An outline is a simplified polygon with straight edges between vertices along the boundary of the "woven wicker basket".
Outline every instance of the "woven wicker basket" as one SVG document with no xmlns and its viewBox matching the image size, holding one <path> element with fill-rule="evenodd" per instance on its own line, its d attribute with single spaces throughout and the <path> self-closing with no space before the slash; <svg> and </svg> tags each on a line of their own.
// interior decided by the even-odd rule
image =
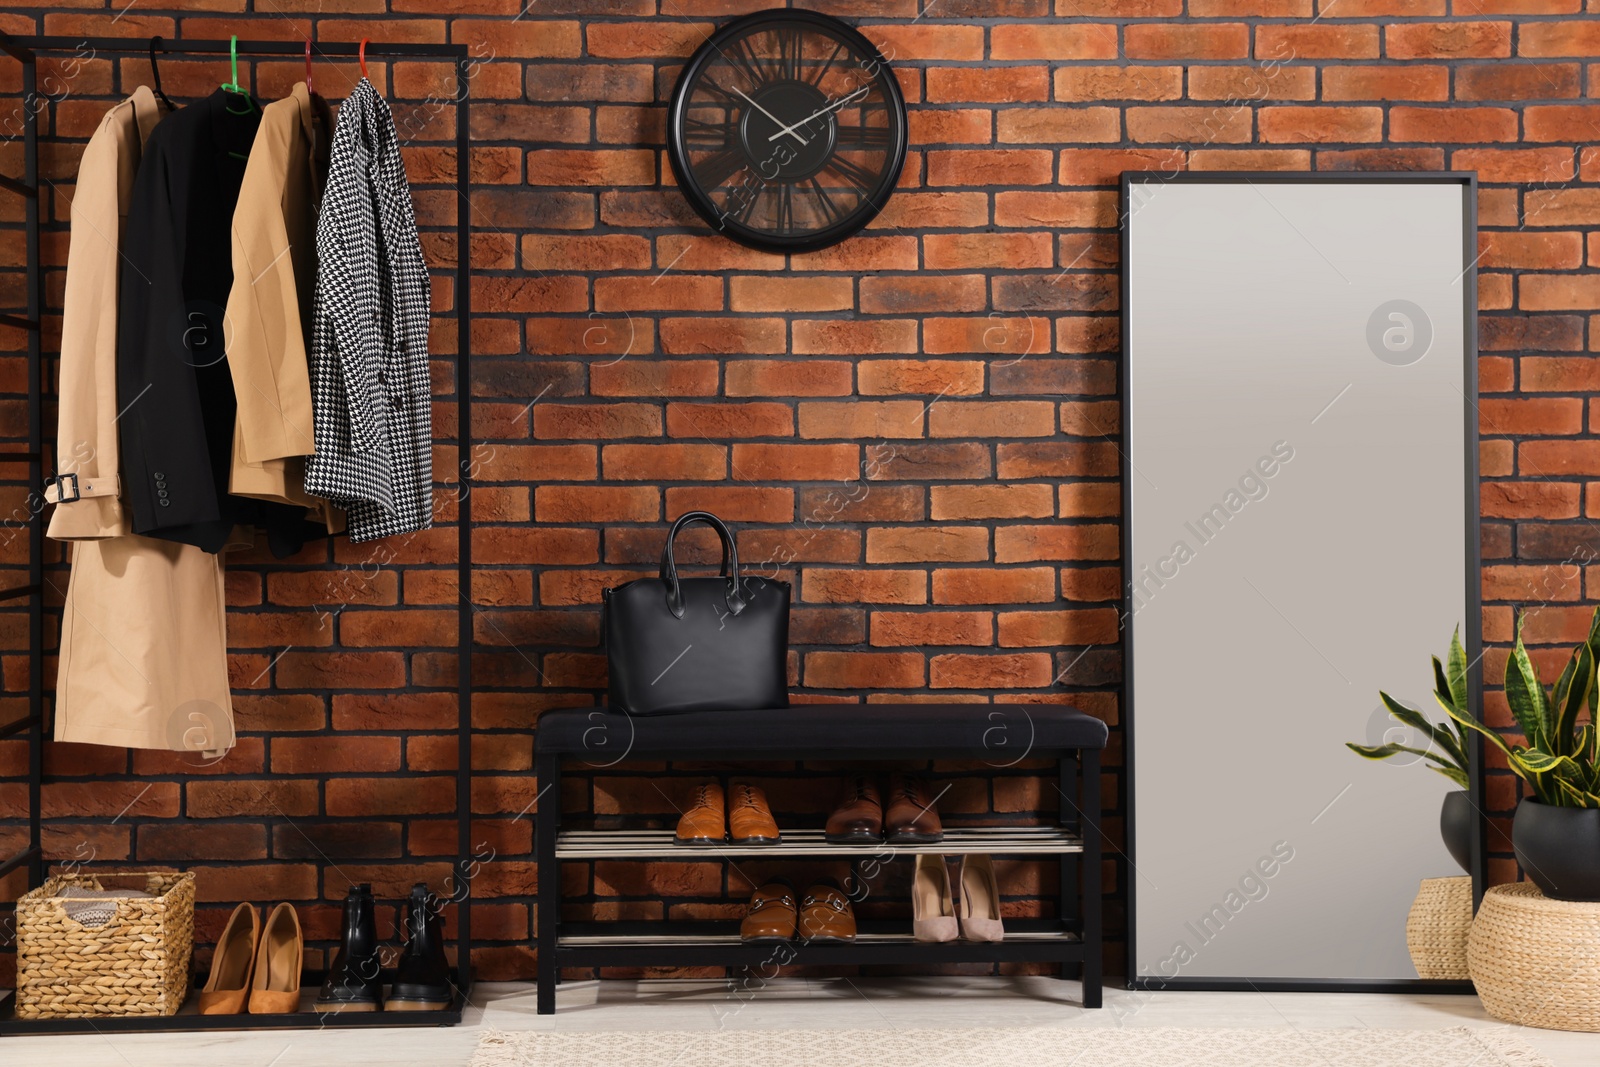
<svg viewBox="0 0 1600 1067">
<path fill-rule="evenodd" d="M 1486 1010 L 1495 1018 L 1539 1028 L 1600 1032 L 1600 904 L 1547 900 L 1531 882 L 1492 887 L 1485 895 L 1469 938 L 1468 958 L 1471 975 Z"/>
<path fill-rule="evenodd" d="M 1419 891 L 1409 912 L 1406 925 L 1406 939 L 1412 962 L 1420 978 L 1439 980 L 1465 980 L 1469 978 L 1467 959 L 1468 935 L 1473 922 L 1472 885 L 1469 876 L 1422 879 Z"/>
<path fill-rule="evenodd" d="M 55 876 L 17 901 L 17 969 L 16 1016 L 25 1019 L 173 1015 L 187 997 L 193 941 L 194 877 L 188 873 L 158 872 Z M 116 897 L 114 915 L 102 926 L 90 929 L 68 916 L 59 892 L 70 886 L 97 889 L 135 888 L 151 894 L 149 898 Z"/>
</svg>

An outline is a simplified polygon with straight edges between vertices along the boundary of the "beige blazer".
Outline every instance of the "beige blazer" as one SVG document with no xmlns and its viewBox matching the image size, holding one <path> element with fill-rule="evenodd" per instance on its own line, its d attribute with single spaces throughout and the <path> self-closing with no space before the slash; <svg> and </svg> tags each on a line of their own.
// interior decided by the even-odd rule
<svg viewBox="0 0 1600 1067">
<path fill-rule="evenodd" d="M 151 90 L 140 85 L 129 99 L 111 108 L 85 147 L 71 207 L 69 253 L 64 292 L 58 396 L 57 470 L 64 475 L 75 475 L 78 499 L 72 500 L 72 479 L 68 479 L 65 503 L 59 484 L 46 489 L 46 500 L 57 505 L 46 532 L 60 541 L 110 538 L 131 532 L 130 520 L 119 500 L 119 454 L 117 424 L 116 346 L 121 234 L 145 140 L 161 117 Z"/>
<path fill-rule="evenodd" d="M 304 490 L 304 457 L 314 452 L 307 340 L 315 275 L 315 231 L 317 207 L 325 177 L 331 124 L 326 103 L 297 83 L 291 96 L 266 106 L 249 156 L 232 225 L 233 284 L 226 311 L 227 354 L 238 402 L 229 489 L 236 495 L 303 506 L 332 532 L 344 529 L 342 512 Z"/>
</svg>

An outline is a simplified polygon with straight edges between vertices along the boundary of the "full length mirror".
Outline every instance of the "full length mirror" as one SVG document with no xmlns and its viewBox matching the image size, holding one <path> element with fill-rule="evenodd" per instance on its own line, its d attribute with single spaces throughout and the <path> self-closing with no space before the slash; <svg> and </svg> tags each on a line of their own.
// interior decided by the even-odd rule
<svg viewBox="0 0 1600 1067">
<path fill-rule="evenodd" d="M 1362 987 L 1418 978 L 1405 942 L 1406 917 L 1423 879 L 1464 875 L 1441 837 L 1441 806 L 1454 784 L 1411 755 L 1379 762 L 1359 758 L 1346 743 L 1429 745 L 1383 710 L 1379 689 L 1438 721 L 1429 656 L 1444 655 L 1459 625 L 1475 707 L 1479 640 L 1475 398 L 1474 183 L 1467 175 L 1128 174 L 1124 183 L 1125 646 L 1130 760 L 1130 973 L 1145 984 L 1213 986 L 1251 982 Z M 1482 866 L 1476 844 L 1466 866 Z"/>
</svg>

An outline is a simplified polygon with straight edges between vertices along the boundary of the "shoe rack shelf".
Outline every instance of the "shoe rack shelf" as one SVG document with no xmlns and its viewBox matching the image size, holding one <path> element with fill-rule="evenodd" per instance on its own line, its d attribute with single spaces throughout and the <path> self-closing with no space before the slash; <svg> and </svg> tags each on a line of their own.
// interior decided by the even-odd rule
<svg viewBox="0 0 1600 1067">
<path fill-rule="evenodd" d="M 676 844 L 671 828 L 563 828 L 560 803 L 540 803 L 536 821 L 538 1014 L 553 1014 L 562 971 L 617 967 L 722 967 L 768 971 L 775 966 L 838 966 L 1059 963 L 1063 977 L 1081 978 L 1085 1008 L 1102 1006 L 1100 759 L 1107 735 L 1103 724 L 1071 708 L 1056 706 L 1001 710 L 992 705 L 854 705 L 755 712 L 694 712 L 645 717 L 587 707 L 542 713 L 535 741 L 539 796 L 562 798 L 562 775 L 609 771 L 628 761 L 692 762 L 736 766 L 769 761 L 845 764 L 916 760 L 985 760 L 997 768 L 1011 767 L 1022 758 L 1051 758 L 1056 765 L 1060 813 L 1045 824 L 945 828 L 943 840 L 929 844 L 829 844 L 820 829 L 783 829 L 779 844 L 694 846 Z M 570 921 L 562 918 L 561 863 L 593 860 L 727 863 L 752 858 L 842 857 L 881 863 L 928 853 L 1031 856 L 1060 865 L 1056 918 L 1006 921 L 1004 941 L 921 943 L 912 938 L 910 920 L 858 919 L 858 936 L 851 942 L 743 942 L 736 921 Z M 1004 727 L 1013 746 L 997 749 L 995 739 Z"/>
<path fill-rule="evenodd" d="M 711 921 L 677 921 L 670 923 L 616 921 L 600 923 L 568 923 L 561 942 L 569 946 L 608 947 L 622 945 L 740 945 L 757 951 L 764 958 L 770 954 L 775 942 L 743 942 L 739 936 L 736 924 Z M 1011 920 L 1006 923 L 1006 940 L 1032 944 L 1080 940 L 1079 932 L 1065 928 L 1054 920 Z M 906 921 L 859 920 L 856 944 L 904 944 L 929 945 L 914 940 L 906 927 Z M 849 944 L 796 941 L 782 943 L 819 951 L 847 948 Z M 978 944 L 966 942 L 946 942 L 945 945 Z"/>
<path fill-rule="evenodd" d="M 722 966 L 754 968 L 793 964 L 812 966 L 893 965 L 1018 962 L 1067 963 L 1082 959 L 1083 935 L 1055 920 L 1007 920 L 1004 941 L 987 943 L 956 941 L 940 943 L 917 942 L 911 935 L 908 921 L 859 920 L 856 940 L 831 944 L 817 941 L 745 942 L 740 939 L 736 922 L 619 922 L 567 924 L 556 950 L 560 965 L 632 967 L 671 966 Z"/>
<path fill-rule="evenodd" d="M 300 1011 L 280 1014 L 228 1014 L 202 1015 L 197 1011 L 198 995 L 193 989 L 183 1008 L 176 1015 L 42 1019 L 15 1019 L 13 1012 L 13 995 L 8 991 L 0 1005 L 0 1033 L 17 1036 L 35 1036 L 76 1034 L 161 1033 L 203 1031 L 452 1026 L 462 1022 L 463 1006 L 461 997 L 449 1009 L 428 1011 L 318 1012 L 311 1007 L 324 976 L 317 972 L 308 972 L 302 977 L 303 999 Z M 203 975 L 197 975 L 195 981 L 203 981 Z"/>
<path fill-rule="evenodd" d="M 1037 826 L 1012 826 L 1008 827 L 946 828 L 942 842 L 927 844 L 904 844 L 884 842 L 841 844 L 827 842 L 819 829 L 782 830 L 782 840 L 779 844 L 694 846 L 676 844 L 672 829 L 616 830 L 576 830 L 559 833 L 556 844 L 556 858 L 566 860 L 671 858 L 684 861 L 760 857 L 784 858 L 808 856 L 827 857 L 868 857 L 880 860 L 919 854 L 985 854 L 1015 856 L 1083 853 L 1084 845 L 1081 836 L 1068 828 Z"/>
</svg>

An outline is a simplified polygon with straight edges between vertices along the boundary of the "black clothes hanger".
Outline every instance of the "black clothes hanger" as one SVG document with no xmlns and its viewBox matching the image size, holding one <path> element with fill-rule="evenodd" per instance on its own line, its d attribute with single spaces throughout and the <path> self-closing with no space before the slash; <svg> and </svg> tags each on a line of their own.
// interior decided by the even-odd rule
<svg viewBox="0 0 1600 1067">
<path fill-rule="evenodd" d="M 156 55 L 158 49 L 165 51 L 162 35 L 155 35 L 149 41 L 149 55 L 152 80 L 154 84 L 154 93 L 170 112 L 178 109 L 164 92 L 162 87 Z"/>
</svg>

